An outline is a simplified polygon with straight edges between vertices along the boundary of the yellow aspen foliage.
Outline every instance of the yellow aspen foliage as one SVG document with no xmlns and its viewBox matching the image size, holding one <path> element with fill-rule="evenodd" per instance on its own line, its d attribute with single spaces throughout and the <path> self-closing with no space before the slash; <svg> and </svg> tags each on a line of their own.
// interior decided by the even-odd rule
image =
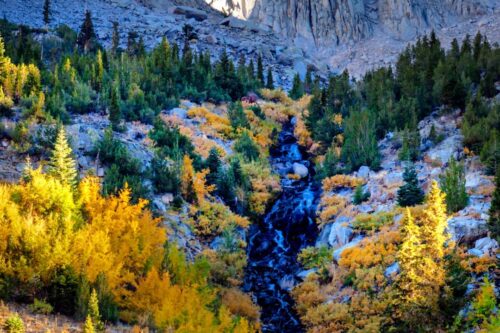
<svg viewBox="0 0 500 333">
<path fill-rule="evenodd" d="M 441 191 L 436 181 L 433 180 L 430 191 L 427 196 L 426 202 L 427 204 L 420 219 L 422 228 L 421 229 L 422 240 L 425 245 L 426 254 L 435 260 L 441 261 L 445 253 L 445 242 L 449 239 L 446 233 L 447 219 L 445 197 L 445 193 Z"/>
<path fill-rule="evenodd" d="M 197 198 L 195 191 L 194 185 L 194 181 L 195 173 L 191 158 L 187 154 L 183 158 L 183 163 L 181 173 L 181 192 L 184 199 L 189 202 L 194 203 Z"/>
<path fill-rule="evenodd" d="M 205 169 L 201 171 L 194 174 L 193 185 L 194 191 L 196 195 L 196 199 L 198 203 L 202 203 L 205 199 L 205 197 L 215 190 L 217 186 L 213 185 L 207 185 L 206 182 L 206 177 L 209 173 L 210 171 L 209 169 Z"/>
<path fill-rule="evenodd" d="M 238 226 L 246 229 L 250 223 L 248 219 L 233 213 L 231 211 L 227 206 L 219 203 L 213 203 L 208 201 L 204 201 L 197 207 L 192 207 L 189 216 L 188 223 L 194 227 L 196 234 L 208 237 L 216 236 L 220 234 L 230 226 Z"/>
<path fill-rule="evenodd" d="M 357 178 L 352 176 L 344 175 L 339 174 L 328 178 L 325 178 L 322 183 L 322 187 L 324 192 L 329 192 L 341 188 L 354 188 L 364 183 L 363 179 Z"/>
<path fill-rule="evenodd" d="M 117 295 L 127 296 L 128 292 L 123 287 L 128 284 L 133 285 L 135 280 L 142 275 L 146 264 L 150 263 L 158 265 L 162 258 L 163 252 L 163 247 L 166 237 L 165 232 L 159 225 L 159 220 L 152 217 L 151 212 L 147 209 L 148 201 L 141 200 L 136 204 L 132 204 L 130 189 L 126 186 L 117 196 L 103 197 L 99 194 L 96 179 L 86 179 L 80 185 L 82 196 L 81 200 L 85 210 L 87 222 L 81 230 L 76 240 L 74 248 L 73 264 L 77 271 L 84 274 L 90 282 L 95 280 L 100 272 L 105 273 L 109 286 Z"/>
</svg>

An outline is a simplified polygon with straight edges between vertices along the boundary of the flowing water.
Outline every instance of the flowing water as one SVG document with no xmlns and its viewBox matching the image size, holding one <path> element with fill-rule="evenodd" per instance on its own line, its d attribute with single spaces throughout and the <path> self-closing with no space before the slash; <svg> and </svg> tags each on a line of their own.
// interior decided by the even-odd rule
<svg viewBox="0 0 500 333">
<path fill-rule="evenodd" d="M 314 244 L 317 234 L 317 229 L 314 219 L 319 190 L 311 176 L 312 169 L 309 162 L 305 158 L 293 135 L 293 128 L 292 124 L 286 124 L 280 134 L 277 147 L 271 150 L 271 163 L 275 172 L 280 174 L 283 192 L 265 217 L 258 223 L 253 224 L 249 232 L 248 253 L 248 263 L 245 281 L 245 289 L 253 293 L 262 309 L 261 319 L 263 326 L 263 332 L 286 332 L 294 333 L 304 331 L 294 309 L 294 303 L 289 293 L 292 287 L 299 282 L 295 275 L 300 269 L 297 260 L 297 255 L 303 247 Z M 299 181 L 291 181 L 286 177 L 295 161 L 309 167 L 309 176 Z"/>
</svg>

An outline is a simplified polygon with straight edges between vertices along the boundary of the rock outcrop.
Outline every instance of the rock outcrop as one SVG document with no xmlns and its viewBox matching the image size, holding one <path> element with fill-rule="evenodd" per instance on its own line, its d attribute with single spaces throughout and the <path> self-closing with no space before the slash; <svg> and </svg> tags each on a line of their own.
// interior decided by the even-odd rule
<svg viewBox="0 0 500 333">
<path fill-rule="evenodd" d="M 227 14 L 257 22 L 269 26 L 277 33 L 300 40 L 311 41 L 331 42 L 338 44 L 371 36 L 374 30 L 378 28 L 396 37 L 406 39 L 411 38 L 429 28 L 439 28 L 451 22 L 458 17 L 466 17 L 488 13 L 495 6 L 494 2 L 486 0 L 357 0 L 324 0 L 320 1 L 300 0 L 204 0 L 211 6 Z"/>
</svg>

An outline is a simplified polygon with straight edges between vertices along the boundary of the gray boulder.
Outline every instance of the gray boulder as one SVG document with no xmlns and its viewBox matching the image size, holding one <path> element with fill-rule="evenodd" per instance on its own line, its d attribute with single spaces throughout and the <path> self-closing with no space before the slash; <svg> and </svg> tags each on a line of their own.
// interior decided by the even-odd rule
<svg viewBox="0 0 500 333">
<path fill-rule="evenodd" d="M 208 18 L 207 13 L 201 10 L 186 6 L 177 6 L 173 8 L 173 12 L 174 14 L 183 15 L 187 18 L 192 18 L 198 21 L 203 21 L 207 19 Z"/>
<path fill-rule="evenodd" d="M 309 172 L 307 168 L 307 167 L 300 163 L 294 163 L 292 167 L 293 167 L 293 173 L 303 178 L 307 177 Z"/>
<path fill-rule="evenodd" d="M 487 237 L 476 240 L 475 245 L 475 249 L 479 249 L 482 253 L 486 254 L 495 253 L 498 248 L 498 242 L 495 240 L 488 237 Z"/>
<path fill-rule="evenodd" d="M 452 236 L 453 239 L 457 241 L 472 241 L 480 238 L 486 236 L 487 232 L 488 232 L 487 223 L 485 220 L 475 219 L 471 217 L 465 216 L 459 216 L 451 218 L 448 222 L 448 230 Z"/>
<path fill-rule="evenodd" d="M 384 276 L 387 278 L 388 278 L 392 277 L 400 272 L 400 267 L 398 262 L 395 262 L 387 267 L 384 272 Z"/>
<path fill-rule="evenodd" d="M 369 178 L 370 168 L 367 166 L 361 166 L 358 171 L 357 175 L 362 178 L 367 179 Z"/>
<path fill-rule="evenodd" d="M 175 108 L 169 111 L 169 113 L 170 115 L 175 116 L 181 119 L 186 119 L 187 115 L 187 111 L 185 109 L 181 108 Z"/>
</svg>

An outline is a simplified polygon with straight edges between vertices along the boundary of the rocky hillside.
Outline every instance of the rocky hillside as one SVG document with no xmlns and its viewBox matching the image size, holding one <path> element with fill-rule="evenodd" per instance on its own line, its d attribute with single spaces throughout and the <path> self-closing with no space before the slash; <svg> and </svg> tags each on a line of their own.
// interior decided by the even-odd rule
<svg viewBox="0 0 500 333">
<path fill-rule="evenodd" d="M 473 35 L 478 31 L 485 33 L 492 42 L 500 41 L 499 7 L 497 2 L 492 0 L 421 0 L 402 0 L 398 1 L 378 0 L 295 1 L 243 0 L 199 0 L 195 1 L 177 0 L 89 0 L 75 3 L 61 0 L 52 0 L 52 27 L 64 23 L 75 29 L 79 29 L 86 8 L 96 13 L 94 23 L 100 39 L 106 46 L 111 42 L 112 22 L 119 21 L 122 44 L 126 43 L 128 31 L 137 31 L 144 39 L 147 46 L 156 45 L 165 35 L 170 41 L 181 40 L 183 25 L 187 23 L 194 27 L 199 38 L 192 41 L 192 47 L 199 51 L 210 50 L 215 57 L 225 48 L 236 58 L 241 54 L 251 57 L 262 54 L 266 65 L 273 65 L 276 78 L 285 88 L 289 88 L 293 74 L 297 72 L 304 78 L 307 67 L 311 67 L 324 74 L 348 69 L 354 76 L 359 77 L 369 69 L 395 63 L 397 56 L 408 42 L 413 42 L 419 36 L 434 28 L 446 47 L 454 37 L 460 39 L 467 33 Z M 0 14 L 13 22 L 40 27 L 44 27 L 42 11 L 43 0 L 2 0 Z"/>
</svg>

